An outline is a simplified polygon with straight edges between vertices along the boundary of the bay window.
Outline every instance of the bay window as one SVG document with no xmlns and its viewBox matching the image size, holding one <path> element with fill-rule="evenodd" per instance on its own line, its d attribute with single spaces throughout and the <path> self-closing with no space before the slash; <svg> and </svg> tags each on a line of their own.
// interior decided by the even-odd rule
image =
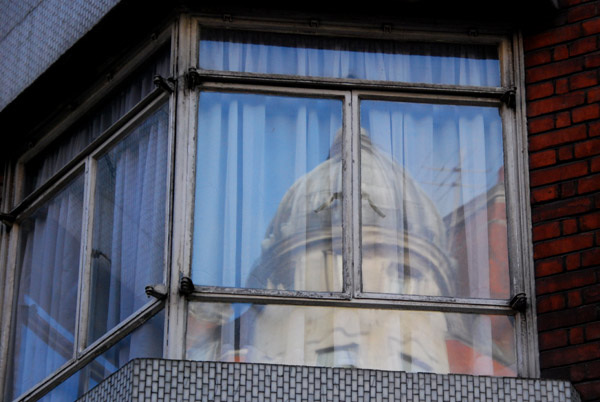
<svg viewBox="0 0 600 402">
<path fill-rule="evenodd" d="M 242 19 L 230 22 L 204 16 L 181 15 L 176 24 L 130 64 L 115 84 L 42 138 L 36 148 L 21 155 L 17 165 L 16 201 L 9 212 L 16 219 L 10 233 L 12 288 L 11 331 L 4 338 L 5 399 L 43 398 L 48 401 L 77 398 L 134 357 L 283 364 L 501 376 L 535 375 L 533 311 L 522 308 L 523 294 L 532 294 L 525 209 L 518 206 L 525 196 L 522 121 L 519 90 L 519 40 L 495 33 L 472 36 L 453 28 L 447 32 L 393 31 L 332 23 L 293 30 L 294 22 Z"/>
<path fill-rule="evenodd" d="M 511 99 L 514 82 L 510 42 L 500 36 L 444 42 L 444 36 L 406 34 L 409 40 L 369 39 L 353 31 L 338 31 L 343 37 L 291 34 L 274 27 L 272 32 L 238 28 L 233 24 L 221 29 L 212 21 L 200 22 L 197 66 L 188 73 L 197 112 L 193 218 L 189 273 L 196 290 L 188 298 L 184 358 L 192 359 L 513 376 L 523 372 L 528 364 L 522 334 L 525 314 L 515 311 L 513 297 L 524 290 L 523 258 L 514 253 L 515 237 L 509 228 L 517 223 L 518 177 L 512 169 L 519 162 L 513 153 L 517 123 Z"/>
<path fill-rule="evenodd" d="M 163 356 L 164 313 L 156 315 L 163 307 L 162 301 L 148 300 L 144 289 L 147 284 L 165 283 L 169 160 L 169 100 L 151 83 L 155 74 L 170 75 L 170 47 L 162 44 L 147 60 L 140 62 L 103 103 L 93 107 L 75 124 L 64 130 L 50 145 L 32 157 L 23 157 L 19 166 L 24 178 L 19 189 L 21 200 L 11 212 L 17 219 L 10 235 L 18 233 L 15 258 L 13 317 L 6 357 L 4 392 L 6 401 L 17 398 L 36 399 L 54 389 L 42 398 L 46 401 L 74 400 L 134 357 Z M 152 325 L 142 324 L 152 317 Z"/>
</svg>

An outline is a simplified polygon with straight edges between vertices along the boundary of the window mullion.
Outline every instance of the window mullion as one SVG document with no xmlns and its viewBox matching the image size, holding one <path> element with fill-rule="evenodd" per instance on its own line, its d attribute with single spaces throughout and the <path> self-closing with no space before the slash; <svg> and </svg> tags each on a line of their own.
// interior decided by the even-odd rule
<svg viewBox="0 0 600 402">
<path fill-rule="evenodd" d="M 351 109 L 351 117 L 350 126 L 351 126 L 349 163 L 351 174 L 351 180 L 350 195 L 352 202 L 352 207 L 350 219 L 351 224 L 350 227 L 352 235 L 352 259 L 351 264 L 353 281 L 352 286 L 352 296 L 355 297 L 360 294 L 362 286 L 361 265 L 360 230 L 361 197 L 360 180 L 360 129 L 359 100 L 357 92 L 351 91 L 351 99 L 350 103 Z"/>
<path fill-rule="evenodd" d="M 353 286 L 354 280 L 353 263 L 354 259 L 353 228 L 353 221 L 352 217 L 353 213 L 353 195 L 352 154 L 353 149 L 352 139 L 351 102 L 349 94 L 346 94 L 344 101 L 344 109 L 342 153 L 342 190 L 343 194 L 342 198 L 343 202 L 342 207 L 343 218 L 342 222 L 343 236 L 343 291 L 350 297 L 354 296 Z"/>
<path fill-rule="evenodd" d="M 174 136 L 173 151 L 175 162 L 172 172 L 173 179 L 172 200 L 170 259 L 167 267 L 169 288 L 166 306 L 166 346 L 163 353 L 165 358 L 174 359 L 183 359 L 185 352 L 185 326 L 187 310 L 187 302 L 179 293 L 179 281 L 182 276 L 190 276 L 191 264 L 193 198 L 194 194 L 194 180 L 195 142 L 198 96 L 198 91 L 186 89 L 184 79 L 178 79 L 174 99 L 171 103 L 171 115 L 175 116 L 173 124 Z M 173 31 L 172 59 L 174 63 L 174 76 L 180 77 L 189 67 L 197 64 L 198 27 L 194 19 L 182 13 Z"/>
</svg>

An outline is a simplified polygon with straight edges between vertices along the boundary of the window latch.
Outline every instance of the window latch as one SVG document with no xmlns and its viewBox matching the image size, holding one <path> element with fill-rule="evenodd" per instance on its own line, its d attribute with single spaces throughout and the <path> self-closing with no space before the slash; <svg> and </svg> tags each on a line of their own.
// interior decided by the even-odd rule
<svg viewBox="0 0 600 402">
<path fill-rule="evenodd" d="M 15 221 L 15 216 L 12 215 L 7 213 L 0 213 L 0 220 L 7 228 L 7 230 L 10 230 L 12 227 Z"/>
<path fill-rule="evenodd" d="M 201 83 L 201 79 L 200 75 L 196 69 L 196 68 L 192 67 L 191 66 L 185 74 L 185 77 L 186 85 L 188 89 L 192 90 Z"/>
<path fill-rule="evenodd" d="M 155 86 L 170 94 L 174 92 L 175 88 L 175 81 L 176 81 L 173 77 L 165 78 L 159 75 L 155 75 L 153 78 L 153 82 Z"/>
<path fill-rule="evenodd" d="M 514 310 L 522 313 L 526 310 L 527 304 L 527 297 L 525 293 L 518 293 L 511 299 L 510 303 L 510 307 Z"/>
<path fill-rule="evenodd" d="M 194 289 L 194 284 L 191 278 L 184 276 L 180 278 L 179 287 L 179 293 L 183 296 L 187 296 L 193 293 Z"/>
<path fill-rule="evenodd" d="M 516 106 L 516 88 L 512 87 L 507 89 L 501 97 L 502 102 L 504 102 L 507 106 L 511 108 L 515 108 Z"/>
<path fill-rule="evenodd" d="M 145 292 L 148 297 L 152 296 L 158 300 L 162 300 L 166 298 L 167 296 L 167 289 L 165 285 L 163 284 L 158 284 L 156 285 L 150 285 L 145 287 Z"/>
</svg>

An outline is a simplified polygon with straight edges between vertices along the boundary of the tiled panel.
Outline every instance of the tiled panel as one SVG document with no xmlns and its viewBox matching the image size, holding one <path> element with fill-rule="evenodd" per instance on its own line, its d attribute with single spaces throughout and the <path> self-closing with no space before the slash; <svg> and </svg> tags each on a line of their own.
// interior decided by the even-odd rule
<svg viewBox="0 0 600 402">
<path fill-rule="evenodd" d="M 42 73 L 79 39 L 95 25 L 119 0 L 39 0 L 5 1 L 1 2 L 2 16 L 0 20 L 0 89 L 0 111 Z"/>
<path fill-rule="evenodd" d="M 341 368 L 327 368 L 258 364 L 182 361 L 155 359 L 135 359 L 81 398 L 80 402 L 119 401 L 276 401 L 300 400 L 313 401 L 361 401 L 365 400 L 442 401 L 581 401 L 569 382 L 552 380 L 413 373 Z"/>
</svg>

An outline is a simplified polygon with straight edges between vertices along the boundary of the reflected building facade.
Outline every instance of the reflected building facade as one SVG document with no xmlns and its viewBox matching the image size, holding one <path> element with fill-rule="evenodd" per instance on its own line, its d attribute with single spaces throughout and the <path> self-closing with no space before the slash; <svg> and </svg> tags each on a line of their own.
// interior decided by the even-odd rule
<svg viewBox="0 0 600 402">
<path fill-rule="evenodd" d="M 462 314 L 377 308 L 245 304 L 191 303 L 187 335 L 187 355 L 194 360 L 244 361 L 251 362 L 322 366 L 372 368 L 400 371 L 446 373 L 450 372 L 515 376 L 516 370 L 513 322 L 509 319 Z M 405 169 L 371 142 L 369 134 L 363 129 L 360 134 L 361 154 L 362 292 L 395 295 L 451 296 L 457 294 L 457 286 L 466 281 L 456 276 L 469 276 L 459 268 L 461 255 L 452 254 L 449 242 L 464 238 L 465 226 L 477 224 L 489 214 L 480 212 L 480 216 L 466 216 L 464 212 L 477 210 L 462 207 L 445 218 L 441 217 L 436 206 Z M 319 292 L 343 291 L 342 248 L 342 134 L 339 130 L 327 159 L 292 185 L 283 197 L 262 241 L 262 253 L 248 277 L 246 288 L 309 290 Z M 489 192 L 471 201 L 487 211 L 489 207 L 485 201 L 492 195 L 491 202 L 502 201 L 495 209 L 505 225 L 497 235 L 506 237 L 506 216 L 503 197 L 504 186 L 502 181 Z M 499 328 L 506 331 L 503 337 L 489 336 Z"/>
</svg>

